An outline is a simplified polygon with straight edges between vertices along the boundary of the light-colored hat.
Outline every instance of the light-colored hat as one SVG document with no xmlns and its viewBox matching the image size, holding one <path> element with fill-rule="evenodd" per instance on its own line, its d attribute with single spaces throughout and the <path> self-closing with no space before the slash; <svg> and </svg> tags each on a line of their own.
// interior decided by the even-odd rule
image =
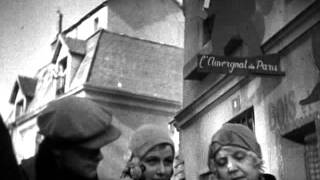
<svg viewBox="0 0 320 180">
<path fill-rule="evenodd" d="M 51 139 L 57 142 L 69 143 L 91 149 L 98 149 L 107 144 L 117 139 L 121 134 L 120 130 L 111 124 L 113 116 L 111 113 L 98 104 L 86 98 L 82 98 L 74 96 L 70 96 L 65 98 L 50 102 L 46 108 L 41 113 L 38 119 L 39 132 L 47 138 Z"/>
<path fill-rule="evenodd" d="M 132 156 L 141 158 L 142 157 L 151 149 L 155 146 L 161 144 L 165 143 L 171 145 L 174 152 L 174 144 L 172 140 L 169 135 L 168 131 L 165 130 L 160 127 L 155 125 L 147 124 L 148 125 L 143 125 L 138 128 L 133 134 L 130 140 L 129 145 L 129 149 L 131 150 Z"/>
</svg>

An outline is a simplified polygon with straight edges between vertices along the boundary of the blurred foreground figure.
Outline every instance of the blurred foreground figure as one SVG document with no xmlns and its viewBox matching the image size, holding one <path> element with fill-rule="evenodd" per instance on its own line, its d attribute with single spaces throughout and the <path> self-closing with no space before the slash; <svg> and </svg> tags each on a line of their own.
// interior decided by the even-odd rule
<svg viewBox="0 0 320 180">
<path fill-rule="evenodd" d="M 275 176 L 268 174 L 264 174 L 262 168 L 263 163 L 261 149 L 259 145 L 253 132 L 247 127 L 243 125 L 239 124 L 231 124 L 227 123 L 219 130 L 213 135 L 209 149 L 208 165 L 210 170 L 214 173 L 219 180 L 233 180 L 237 179 L 250 180 L 275 180 Z"/>
<path fill-rule="evenodd" d="M 27 167 L 22 164 L 23 171 L 25 172 L 27 179 L 31 180 L 35 177 L 36 180 L 97 180 L 97 173 L 96 169 L 98 164 L 102 157 L 100 150 L 101 147 L 116 140 L 121 134 L 119 130 L 111 124 L 112 118 L 112 114 L 97 104 L 85 98 L 72 96 L 51 102 L 48 105 L 38 118 L 39 133 L 43 135 L 44 139 L 39 146 L 38 152 L 35 156 L 35 161 L 23 163 L 28 163 Z"/>
<path fill-rule="evenodd" d="M 122 174 L 122 178 L 128 177 L 133 180 L 169 180 L 173 174 L 173 163 L 175 151 L 174 150 L 174 144 L 167 131 L 162 130 L 159 126 L 151 125 L 143 125 L 136 130 L 133 134 L 130 140 L 129 144 L 129 148 L 131 152 L 131 156 Z"/>
<path fill-rule="evenodd" d="M 8 130 L 5 125 L 1 116 L 0 114 L 0 144 L 1 142 L 0 149 L 0 179 L 3 180 L 20 180 L 22 177 L 16 158 L 14 154 L 11 138 Z"/>
</svg>

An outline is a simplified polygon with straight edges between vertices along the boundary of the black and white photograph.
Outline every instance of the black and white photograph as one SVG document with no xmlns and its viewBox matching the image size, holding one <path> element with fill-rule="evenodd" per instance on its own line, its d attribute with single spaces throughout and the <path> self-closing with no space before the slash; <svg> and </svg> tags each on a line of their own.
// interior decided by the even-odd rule
<svg viewBox="0 0 320 180">
<path fill-rule="evenodd" d="M 320 0 L 50 0 L 0 0 L 0 142 L 0 180 L 320 180 Z"/>
</svg>

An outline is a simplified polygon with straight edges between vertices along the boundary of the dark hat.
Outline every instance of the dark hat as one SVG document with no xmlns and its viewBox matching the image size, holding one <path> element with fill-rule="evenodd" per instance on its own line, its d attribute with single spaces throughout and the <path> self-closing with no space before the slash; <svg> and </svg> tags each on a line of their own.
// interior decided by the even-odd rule
<svg viewBox="0 0 320 180">
<path fill-rule="evenodd" d="M 135 131 L 131 137 L 129 144 L 129 148 L 131 151 L 133 156 L 141 158 L 142 157 L 151 149 L 157 145 L 162 144 L 168 144 L 172 147 L 174 152 L 174 144 L 172 140 L 169 135 L 169 132 L 162 128 L 157 125 L 150 124 L 146 124 L 141 126 L 137 129 Z"/>
<path fill-rule="evenodd" d="M 263 178 L 263 180 L 276 180 L 275 176 L 271 174 L 270 174 L 265 173 L 261 175 Z"/>
<path fill-rule="evenodd" d="M 255 135 L 252 130 L 251 130 L 246 126 L 239 124 L 229 123 L 227 123 L 223 125 L 221 129 L 216 132 L 213 136 L 211 142 L 211 153 L 213 153 L 213 157 L 219 151 L 222 146 L 236 146 L 255 152 L 259 158 L 262 158 L 262 155 L 260 146 L 257 141 Z"/>
<path fill-rule="evenodd" d="M 38 125 L 40 130 L 39 132 L 47 138 L 60 142 L 66 142 L 79 145 L 79 146 L 91 149 L 97 149 L 117 139 L 121 134 L 120 130 L 111 124 L 113 117 L 111 113 L 98 104 L 86 98 L 82 98 L 74 96 L 68 96 L 68 97 L 50 102 L 47 107 L 43 110 L 38 118 Z"/>
</svg>

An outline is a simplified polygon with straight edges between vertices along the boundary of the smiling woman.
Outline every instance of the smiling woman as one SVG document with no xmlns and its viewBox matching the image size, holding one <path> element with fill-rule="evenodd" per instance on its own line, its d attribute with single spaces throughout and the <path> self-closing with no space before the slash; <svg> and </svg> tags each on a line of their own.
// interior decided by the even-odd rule
<svg viewBox="0 0 320 180">
<path fill-rule="evenodd" d="M 4 123 L 1 114 L 0 116 L 0 141 L 1 145 L 0 150 L 0 159 L 1 179 L 4 180 L 21 180 L 22 176 L 22 174 L 20 173 L 17 161 L 15 157 L 9 132 Z"/>
<path fill-rule="evenodd" d="M 131 156 L 122 174 L 122 178 L 128 177 L 134 180 L 169 180 L 173 174 L 174 147 L 174 143 L 170 137 L 168 132 L 163 130 L 157 126 L 151 125 L 143 125 L 135 131 L 130 140 L 129 147 L 131 152 Z"/>
</svg>

